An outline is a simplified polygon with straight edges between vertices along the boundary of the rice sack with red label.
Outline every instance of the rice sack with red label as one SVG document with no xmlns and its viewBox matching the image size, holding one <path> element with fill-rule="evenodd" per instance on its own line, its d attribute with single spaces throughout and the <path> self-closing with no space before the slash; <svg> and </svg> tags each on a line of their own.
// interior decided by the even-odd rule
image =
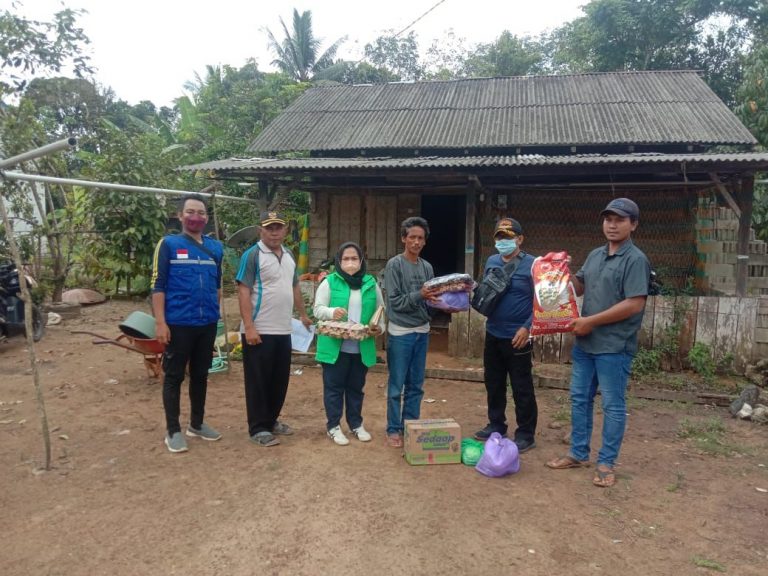
<svg viewBox="0 0 768 576">
<path fill-rule="evenodd" d="M 542 257 L 536 258 L 532 266 L 532 274 L 534 285 L 533 321 L 531 331 L 531 336 L 568 332 L 571 322 L 579 316 L 574 289 L 570 281 L 570 272 L 568 264 L 568 253 L 564 252 L 551 252 Z"/>
</svg>

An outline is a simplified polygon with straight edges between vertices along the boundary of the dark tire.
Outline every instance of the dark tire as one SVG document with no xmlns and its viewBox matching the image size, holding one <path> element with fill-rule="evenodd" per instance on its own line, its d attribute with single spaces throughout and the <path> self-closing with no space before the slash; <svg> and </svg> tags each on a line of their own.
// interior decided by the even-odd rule
<svg viewBox="0 0 768 576">
<path fill-rule="evenodd" d="M 38 306 L 34 305 L 32 310 L 32 314 L 33 338 L 34 342 L 39 342 L 42 338 L 44 334 L 46 323 L 43 314 L 41 310 Z"/>
</svg>

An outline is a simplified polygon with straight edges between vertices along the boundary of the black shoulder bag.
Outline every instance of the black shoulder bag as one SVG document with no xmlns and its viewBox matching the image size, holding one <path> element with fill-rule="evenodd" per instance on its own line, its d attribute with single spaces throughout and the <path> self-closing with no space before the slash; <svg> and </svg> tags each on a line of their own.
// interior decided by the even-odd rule
<svg viewBox="0 0 768 576">
<path fill-rule="evenodd" d="M 523 252 L 502 267 L 492 268 L 485 274 L 482 280 L 475 289 L 470 303 L 473 309 L 487 317 L 492 313 L 502 296 L 506 292 L 512 277 L 522 258 Z"/>
</svg>

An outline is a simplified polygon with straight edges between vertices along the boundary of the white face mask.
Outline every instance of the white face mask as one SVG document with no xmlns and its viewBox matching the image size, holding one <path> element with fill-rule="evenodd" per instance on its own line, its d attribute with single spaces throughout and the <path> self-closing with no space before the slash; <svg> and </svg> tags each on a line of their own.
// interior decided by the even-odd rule
<svg viewBox="0 0 768 576">
<path fill-rule="evenodd" d="M 357 261 L 341 261 L 341 267 L 344 272 L 350 275 L 354 274 L 360 270 L 360 264 L 359 260 Z"/>
</svg>

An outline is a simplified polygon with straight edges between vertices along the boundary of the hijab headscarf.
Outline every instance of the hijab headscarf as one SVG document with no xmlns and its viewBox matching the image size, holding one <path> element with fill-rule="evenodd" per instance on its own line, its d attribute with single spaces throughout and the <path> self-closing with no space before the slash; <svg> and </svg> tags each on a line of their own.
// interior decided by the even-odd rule
<svg viewBox="0 0 768 576">
<path fill-rule="evenodd" d="M 366 273 L 366 264 L 361 247 L 356 242 L 344 242 L 339 248 L 334 258 L 335 268 L 335 272 L 345 280 L 351 289 L 361 289 L 363 278 Z M 354 248 L 360 259 L 360 270 L 351 275 L 344 271 L 341 266 L 341 259 L 344 252 L 348 248 Z"/>
</svg>

